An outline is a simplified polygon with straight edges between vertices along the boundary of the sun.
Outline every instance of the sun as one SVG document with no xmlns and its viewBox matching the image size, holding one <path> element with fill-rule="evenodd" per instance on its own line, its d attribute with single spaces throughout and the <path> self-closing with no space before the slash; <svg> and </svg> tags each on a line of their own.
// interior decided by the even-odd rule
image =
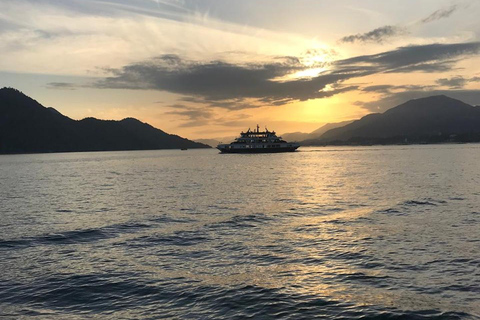
<svg viewBox="0 0 480 320">
<path fill-rule="evenodd" d="M 321 67 L 317 68 L 312 68 L 300 71 L 290 75 L 290 79 L 297 79 L 308 78 L 312 78 L 316 77 L 327 70 L 327 68 Z"/>
</svg>

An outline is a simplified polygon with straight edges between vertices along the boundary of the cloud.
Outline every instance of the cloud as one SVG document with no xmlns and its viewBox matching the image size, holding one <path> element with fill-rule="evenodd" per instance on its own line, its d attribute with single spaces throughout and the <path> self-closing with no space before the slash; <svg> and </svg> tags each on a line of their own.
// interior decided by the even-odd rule
<svg viewBox="0 0 480 320">
<path fill-rule="evenodd" d="M 392 88 L 394 88 L 394 86 L 390 85 L 372 85 L 374 86 L 369 86 L 362 88 L 363 93 L 364 92 L 383 93 L 389 93 Z"/>
<path fill-rule="evenodd" d="M 456 62 L 463 57 L 480 54 L 480 42 L 436 44 L 400 47 L 394 50 L 371 55 L 365 55 L 336 61 L 324 66 L 327 70 L 314 77 L 308 78 L 296 78 L 280 82 L 277 79 L 306 69 L 299 58 L 293 57 L 272 58 L 271 62 L 235 64 L 217 60 L 204 62 L 185 59 L 177 55 L 164 55 L 145 61 L 130 64 L 118 69 L 108 69 L 111 75 L 94 83 L 93 87 L 102 88 L 151 90 L 165 91 L 178 94 L 195 102 L 233 110 L 245 109 L 267 105 L 283 105 L 291 102 L 330 97 L 334 95 L 358 89 L 357 85 L 345 85 L 344 82 L 350 79 L 381 73 L 443 72 L 453 69 Z"/>
<path fill-rule="evenodd" d="M 435 81 L 438 85 L 451 88 L 454 89 L 460 89 L 467 85 L 468 83 L 473 82 L 480 82 L 480 77 L 466 78 L 465 78 L 461 76 L 453 76 L 455 77 L 448 78 L 444 78 L 438 79 Z"/>
<path fill-rule="evenodd" d="M 72 83 L 62 82 L 50 82 L 49 84 L 48 82 L 46 87 L 49 89 L 53 89 L 68 90 L 75 90 L 77 87 L 78 86 Z"/>
<path fill-rule="evenodd" d="M 459 61 L 455 60 L 437 61 L 429 61 L 424 63 L 420 63 L 408 65 L 400 67 L 394 68 L 388 71 L 384 71 L 387 73 L 411 73 L 415 72 L 430 73 L 438 73 L 443 72 L 450 71 L 454 69 L 454 65 Z"/>
<path fill-rule="evenodd" d="M 183 1 L 169 0 L 156 2 L 144 0 L 72 0 L 68 1 L 48 0 L 5 0 L 0 2 L 0 71 L 59 75 L 92 76 L 89 72 L 99 66 L 117 68 L 138 60 L 145 60 L 155 55 L 170 53 L 201 60 L 219 56 L 222 52 L 247 50 L 254 55 L 295 55 L 306 46 L 306 39 L 298 34 L 269 30 L 232 22 L 219 20 L 207 15 L 200 15 L 195 9 L 194 3 L 190 6 Z"/>
<path fill-rule="evenodd" d="M 168 107 L 176 109 L 171 111 L 165 112 L 165 114 L 171 114 L 186 117 L 191 120 L 205 119 L 209 119 L 213 117 L 213 112 L 204 108 L 200 108 L 188 106 L 180 104 L 175 104 Z"/>
<path fill-rule="evenodd" d="M 442 19 L 447 18 L 451 15 L 458 9 L 458 5 L 453 5 L 449 7 L 437 10 L 431 14 L 427 17 L 421 20 L 422 23 L 427 23 Z"/>
<path fill-rule="evenodd" d="M 436 88 L 436 86 L 432 85 L 397 85 L 399 86 L 391 85 L 372 85 L 374 86 L 369 86 L 361 88 L 361 92 L 380 94 L 390 94 L 395 92 L 412 91 L 419 91 L 432 90 Z M 363 105 L 363 103 L 361 102 L 357 102 L 357 105 Z"/>
<path fill-rule="evenodd" d="M 211 107 L 222 108 L 230 110 L 239 110 L 262 107 L 258 104 L 252 103 L 248 99 L 240 98 L 233 99 L 217 100 L 210 100 L 199 97 L 186 96 L 188 97 L 183 97 L 179 99 L 179 101 L 188 102 L 203 105 L 208 105 Z"/>
<path fill-rule="evenodd" d="M 352 35 L 346 36 L 340 39 L 340 42 L 347 43 L 353 43 L 357 42 L 364 43 L 370 42 L 377 43 L 381 44 L 387 39 L 404 35 L 409 33 L 407 27 L 399 26 L 386 25 L 364 33 L 360 33 Z M 427 17 L 421 20 L 420 23 L 429 23 L 438 20 L 442 19 L 447 18 L 455 12 L 459 8 L 457 5 L 453 5 L 447 8 L 443 8 L 435 11 Z"/>
<path fill-rule="evenodd" d="M 416 71 L 425 72 L 433 72 L 450 70 L 457 59 L 466 56 L 480 54 L 480 42 L 470 42 L 468 43 L 440 44 L 434 44 L 400 47 L 394 50 L 372 55 L 359 56 L 335 62 L 336 66 L 361 67 L 367 68 L 369 67 L 375 70 L 375 72 L 412 72 Z"/>
<path fill-rule="evenodd" d="M 405 34 L 407 29 L 400 27 L 396 26 L 386 25 L 387 26 L 380 27 L 371 31 L 361 34 L 351 35 L 343 37 L 340 41 L 345 43 L 364 42 L 371 42 L 382 43 L 388 38 L 389 38 Z"/>
<path fill-rule="evenodd" d="M 174 109 L 170 111 L 164 112 L 164 114 L 169 115 L 175 115 L 187 120 L 179 126 L 183 127 L 190 127 L 201 126 L 209 124 L 214 117 L 214 112 L 211 110 L 204 107 L 197 107 L 189 105 L 179 104 L 175 104 L 167 107 Z"/>
<path fill-rule="evenodd" d="M 341 73 L 332 73 L 319 76 L 312 79 L 300 79 L 288 81 L 276 81 L 275 79 L 307 68 L 297 58 L 291 57 L 278 58 L 268 63 L 233 64 L 220 61 L 200 62 L 183 59 L 175 55 L 163 55 L 147 61 L 132 64 L 119 69 L 110 69 L 113 75 L 97 82 L 93 85 L 98 88 L 139 89 L 145 89 L 165 91 L 193 97 L 198 101 L 208 102 L 214 106 L 236 109 L 250 107 L 255 107 L 255 104 L 249 104 L 242 100 L 246 98 L 254 99 L 262 104 L 284 104 L 296 100 L 302 101 L 317 98 L 327 97 L 354 89 L 357 87 L 343 87 L 335 86 L 331 91 L 320 91 L 328 85 L 338 83 L 353 76 L 351 74 L 364 74 L 363 70 L 358 71 L 350 70 L 347 75 L 345 70 Z"/>
<path fill-rule="evenodd" d="M 245 121 L 251 115 L 234 113 L 220 113 L 221 117 L 210 107 L 212 106 L 198 105 L 172 104 L 173 105 L 166 106 L 172 110 L 162 113 L 166 115 L 170 115 L 181 116 L 179 117 L 186 121 L 179 125 L 181 127 L 195 127 L 207 125 L 216 125 L 220 123 L 224 126 L 229 126 L 229 124 L 240 121 L 238 120 Z M 195 100 L 189 102 L 199 103 L 203 103 L 203 100 Z M 181 99 L 185 101 L 190 99 Z"/>
<path fill-rule="evenodd" d="M 468 82 L 469 81 L 461 76 L 455 76 L 457 77 L 447 78 L 443 78 L 436 80 L 436 83 L 441 86 L 444 86 L 457 89 L 459 88 L 463 88 Z"/>
</svg>

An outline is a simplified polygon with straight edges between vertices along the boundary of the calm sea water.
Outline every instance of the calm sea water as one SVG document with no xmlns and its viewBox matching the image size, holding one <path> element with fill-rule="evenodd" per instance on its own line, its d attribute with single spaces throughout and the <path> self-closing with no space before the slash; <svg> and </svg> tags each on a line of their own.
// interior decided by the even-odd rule
<svg viewBox="0 0 480 320">
<path fill-rule="evenodd" d="M 294 154 L 222 155 L 215 150 L 162 151 L 49 154 L 0 156 L 0 317 L 16 319 L 35 317 L 39 319 L 347 319 L 480 319 L 480 145 L 465 145 L 313 148 L 302 148 Z"/>
</svg>

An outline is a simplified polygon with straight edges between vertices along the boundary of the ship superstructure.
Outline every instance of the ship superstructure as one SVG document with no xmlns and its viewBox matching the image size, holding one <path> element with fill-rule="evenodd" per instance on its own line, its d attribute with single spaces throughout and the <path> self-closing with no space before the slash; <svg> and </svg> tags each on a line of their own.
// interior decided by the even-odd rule
<svg viewBox="0 0 480 320">
<path fill-rule="evenodd" d="M 264 131 L 260 131 L 258 124 L 256 130 L 250 130 L 250 128 L 245 132 L 241 131 L 240 137 L 236 138 L 231 144 L 220 144 L 216 147 L 223 153 L 263 153 L 286 152 L 294 152 L 300 145 L 297 143 L 290 143 L 285 141 L 276 135 L 275 131 L 269 131 L 266 127 Z"/>
</svg>

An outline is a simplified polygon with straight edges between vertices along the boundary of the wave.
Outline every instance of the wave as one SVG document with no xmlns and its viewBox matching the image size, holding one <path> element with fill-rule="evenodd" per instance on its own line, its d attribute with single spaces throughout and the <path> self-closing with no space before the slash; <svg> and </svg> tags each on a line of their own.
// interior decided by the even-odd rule
<svg viewBox="0 0 480 320">
<path fill-rule="evenodd" d="M 142 229 L 152 227 L 149 224 L 133 222 L 127 222 L 129 223 L 118 224 L 97 228 L 92 228 L 68 231 L 57 233 L 45 234 L 34 237 L 25 237 L 17 239 L 3 240 L 0 239 L 0 248 L 11 248 L 28 247 L 42 245 L 55 245 L 74 244 L 87 243 L 112 238 L 118 236 L 119 234 L 126 233 L 136 232 Z"/>
<path fill-rule="evenodd" d="M 128 310 L 128 317 L 138 318 L 147 315 L 152 318 L 234 319 L 345 319 L 380 320 L 384 319 L 395 320 L 405 319 L 422 320 L 437 320 L 474 319 L 473 315 L 463 312 L 458 312 L 435 310 L 402 310 L 394 308 L 383 308 L 365 305 L 359 305 L 312 295 L 286 291 L 279 288 L 269 288 L 252 285 L 244 285 L 230 287 L 199 285 L 186 283 L 181 285 L 168 281 L 143 280 L 136 274 L 94 274 L 79 275 L 56 275 L 46 279 L 32 283 L 5 283 L 0 285 L 0 300 L 13 305 L 24 306 L 33 305 L 40 307 L 45 311 L 52 310 L 63 313 L 67 317 L 71 315 L 78 315 L 99 317 L 106 316 L 112 317 Z M 365 277 L 357 274 L 354 279 Z"/>
<path fill-rule="evenodd" d="M 269 217 L 264 214 L 253 214 L 249 215 L 237 215 L 227 220 L 211 224 L 208 227 L 211 229 L 222 229 L 251 228 L 256 227 L 261 224 L 263 224 L 269 221 L 271 221 L 274 219 Z"/>
</svg>

